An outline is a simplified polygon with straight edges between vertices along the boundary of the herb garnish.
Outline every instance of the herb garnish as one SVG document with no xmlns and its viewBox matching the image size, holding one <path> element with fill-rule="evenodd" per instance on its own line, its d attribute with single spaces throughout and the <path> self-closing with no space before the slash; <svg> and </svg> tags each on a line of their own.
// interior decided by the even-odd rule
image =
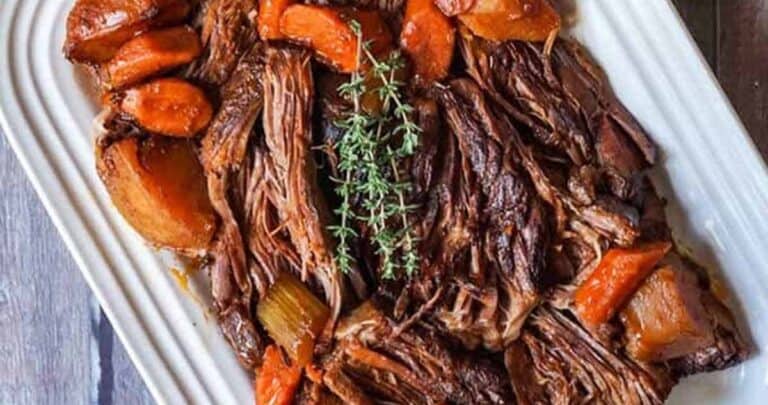
<svg viewBox="0 0 768 405">
<path fill-rule="evenodd" d="M 355 263 L 350 250 L 350 241 L 359 236 L 351 223 L 362 220 L 370 229 L 371 240 L 380 258 L 381 274 L 384 279 L 394 278 L 398 270 L 403 269 L 409 277 L 418 270 L 419 260 L 416 250 L 416 240 L 407 215 L 416 208 L 407 204 L 406 195 L 411 186 L 405 179 L 399 164 L 402 160 L 413 155 L 419 143 L 421 130 L 410 118 L 414 108 L 403 101 L 400 94 L 404 84 L 396 79 L 396 72 L 404 67 L 402 56 L 398 51 L 392 51 L 386 60 L 379 60 L 370 52 L 370 42 L 363 41 L 361 26 L 357 21 L 351 21 L 350 26 L 357 38 L 357 65 L 349 80 L 338 88 L 339 93 L 353 102 L 353 108 L 344 118 L 335 124 L 345 132 L 335 146 L 339 155 L 338 169 L 341 175 L 337 182 L 336 192 L 343 201 L 335 211 L 340 219 L 340 224 L 330 228 L 338 242 L 336 254 L 337 264 L 342 271 L 348 272 Z M 374 90 L 382 103 L 381 113 L 374 115 L 364 111 L 361 100 L 366 91 L 366 80 L 360 71 L 365 63 L 380 83 Z M 352 199 L 361 201 L 360 207 L 364 212 L 357 212 L 352 206 Z"/>
</svg>

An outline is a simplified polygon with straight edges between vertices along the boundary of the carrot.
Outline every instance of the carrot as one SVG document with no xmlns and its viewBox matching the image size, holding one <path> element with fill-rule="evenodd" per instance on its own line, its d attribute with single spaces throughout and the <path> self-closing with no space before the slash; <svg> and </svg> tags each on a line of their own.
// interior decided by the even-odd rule
<svg viewBox="0 0 768 405">
<path fill-rule="evenodd" d="M 119 89 L 139 82 L 151 76 L 161 73 L 190 62 L 199 56 L 201 52 L 200 40 L 197 34 L 192 28 L 182 26 L 167 29 L 152 31 L 141 35 L 124 44 L 117 52 L 114 58 L 105 65 L 108 86 L 113 89 Z"/>
<path fill-rule="evenodd" d="M 608 251 L 597 267 L 579 287 L 574 294 L 574 302 L 576 314 L 586 326 L 596 327 L 609 320 L 633 294 L 658 263 L 671 249 L 671 244 L 667 242 L 657 242 L 631 248 L 615 248 Z"/>
<path fill-rule="evenodd" d="M 283 35 L 280 31 L 280 19 L 285 9 L 295 2 L 294 0 L 259 0 L 259 13 L 257 22 L 258 26 L 258 31 L 261 38 L 267 40 L 283 39 Z"/>
<path fill-rule="evenodd" d="M 313 364 L 308 364 L 304 369 L 306 375 L 309 380 L 318 384 L 322 383 L 323 373 L 322 369 Z"/>
<path fill-rule="evenodd" d="M 553 32 L 559 30 L 561 23 L 561 18 L 555 9 L 551 6 L 547 0 L 478 0 L 469 12 L 458 16 L 459 20 L 464 24 L 476 35 L 487 39 L 499 41 L 516 40 L 538 42 L 547 40 Z"/>
<path fill-rule="evenodd" d="M 411 57 L 417 77 L 427 83 L 442 79 L 447 75 L 453 55 L 455 35 L 455 31 L 451 22 L 437 7 L 432 0 L 408 0 L 400 38 L 401 48 Z"/>
<path fill-rule="evenodd" d="M 162 78 L 129 89 L 119 95 L 120 101 L 119 106 L 122 111 L 132 116 L 140 126 L 148 130 L 159 134 L 178 137 L 192 137 L 207 126 L 213 116 L 213 109 L 202 90 L 184 80 L 176 78 Z"/>
<path fill-rule="evenodd" d="M 280 350 L 276 345 L 270 345 L 265 352 L 261 368 L 258 370 L 255 382 L 256 400 L 256 405 L 288 405 L 292 403 L 294 393 L 299 384 L 302 370 L 298 367 L 286 363 Z"/>
<path fill-rule="evenodd" d="M 77 0 L 69 14 L 67 21 L 67 34 L 64 49 L 66 55 L 70 60 L 78 62 L 102 63 L 110 60 L 121 45 L 136 35 L 153 27 L 179 23 L 186 17 L 192 7 L 187 0 Z"/>
<path fill-rule="evenodd" d="M 288 6 L 280 19 L 280 31 L 289 40 L 307 45 L 312 48 L 322 60 L 340 72 L 351 73 L 357 68 L 357 38 L 349 24 L 352 19 L 360 24 L 364 41 L 372 41 L 371 52 L 376 56 L 392 48 L 392 40 L 391 35 L 385 23 L 377 11 L 359 10 L 348 8 L 337 8 L 299 4 Z"/>
</svg>

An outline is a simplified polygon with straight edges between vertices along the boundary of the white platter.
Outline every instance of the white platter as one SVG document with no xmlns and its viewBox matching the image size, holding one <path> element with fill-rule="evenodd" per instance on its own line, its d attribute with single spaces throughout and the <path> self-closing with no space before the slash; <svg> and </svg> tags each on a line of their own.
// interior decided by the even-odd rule
<svg viewBox="0 0 768 405">
<path fill-rule="evenodd" d="M 154 397 L 159 403 L 252 404 L 252 386 L 218 331 L 194 297 L 180 290 L 169 273 L 173 259 L 146 246 L 118 215 L 95 174 L 90 126 L 96 113 L 71 66 L 61 55 L 66 14 L 73 0 L 1 0 L 0 5 L 0 125 L 62 237 Z M 718 271 L 733 291 L 734 304 L 756 350 L 748 362 L 729 370 L 685 379 L 674 391 L 669 403 L 724 404 L 764 404 L 768 399 L 768 233 L 768 170 L 668 0 L 576 0 L 579 17 L 572 34 L 581 39 L 606 70 L 619 96 L 660 145 L 664 159 L 654 178 L 670 202 L 669 213 L 677 238 L 689 246 L 697 260 Z M 199 285 L 197 296 L 205 297 L 205 285 Z"/>
</svg>

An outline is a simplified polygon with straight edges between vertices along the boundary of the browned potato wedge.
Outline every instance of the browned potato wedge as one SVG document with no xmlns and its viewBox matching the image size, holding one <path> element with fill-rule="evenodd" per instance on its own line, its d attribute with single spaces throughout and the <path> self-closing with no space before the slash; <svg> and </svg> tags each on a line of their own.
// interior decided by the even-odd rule
<svg viewBox="0 0 768 405">
<path fill-rule="evenodd" d="M 67 35 L 64 47 L 64 51 L 68 59 L 77 62 L 102 63 L 110 60 L 120 46 L 134 36 L 152 27 L 161 26 L 178 23 L 186 17 L 190 10 L 189 0 L 77 0 L 68 17 L 67 24 Z"/>
<path fill-rule="evenodd" d="M 458 16 L 459 20 L 464 24 L 476 35 L 486 39 L 498 41 L 517 40 L 537 42 L 544 41 L 555 31 L 559 30 L 561 25 L 561 19 L 557 12 L 548 0 L 477 0 L 469 11 Z"/>
<path fill-rule="evenodd" d="M 146 239 L 155 245 L 188 251 L 195 251 L 207 248 L 215 229 L 215 215 L 208 196 L 202 168 L 195 154 L 192 144 L 185 140 L 160 137 L 152 137 L 143 141 L 133 138 L 124 139 L 97 151 L 97 170 L 115 205 L 128 222 Z"/>
<path fill-rule="evenodd" d="M 197 87 L 181 79 L 175 78 L 162 78 L 128 89 L 117 96 L 120 100 L 119 106 L 121 111 L 133 117 L 138 124 L 145 129 L 163 135 L 178 137 L 192 137 L 207 126 L 213 116 L 213 109 L 203 91 Z"/>
<path fill-rule="evenodd" d="M 621 317 L 626 329 L 627 351 L 635 358 L 642 361 L 662 361 L 687 355 L 711 344 L 714 338 L 713 329 L 702 301 L 702 293 L 695 275 L 689 271 L 670 266 L 666 266 L 656 270 L 652 275 L 648 277 L 623 311 Z"/>
</svg>

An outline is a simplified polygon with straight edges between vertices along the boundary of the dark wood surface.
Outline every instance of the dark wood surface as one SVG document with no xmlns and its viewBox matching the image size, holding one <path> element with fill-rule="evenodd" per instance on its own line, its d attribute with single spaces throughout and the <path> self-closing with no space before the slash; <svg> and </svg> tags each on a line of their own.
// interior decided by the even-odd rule
<svg viewBox="0 0 768 405">
<path fill-rule="evenodd" d="M 71 259 L 8 146 L 4 137 L 0 136 L 0 281 L 0 404 L 147 404 L 153 401 Z M 768 0 L 674 0 L 687 24 L 729 97 L 764 156 L 768 156 L 768 21 Z"/>
</svg>

